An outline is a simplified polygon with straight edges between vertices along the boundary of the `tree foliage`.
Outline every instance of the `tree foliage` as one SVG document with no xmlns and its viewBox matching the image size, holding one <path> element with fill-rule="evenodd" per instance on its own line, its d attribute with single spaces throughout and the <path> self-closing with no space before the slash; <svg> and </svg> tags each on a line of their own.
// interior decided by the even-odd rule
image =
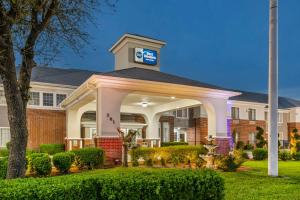
<svg viewBox="0 0 300 200">
<path fill-rule="evenodd" d="M 11 147 L 9 159 L 8 178 L 22 177 L 25 173 L 25 151 L 27 143 L 28 133 L 26 122 L 26 109 L 29 98 L 30 81 L 32 69 L 37 65 L 36 58 L 42 58 L 45 62 L 49 61 L 57 55 L 63 47 L 67 45 L 77 52 L 79 52 L 83 44 L 87 43 L 88 39 L 88 34 L 85 28 L 88 23 L 93 21 L 93 15 L 105 5 L 113 8 L 115 3 L 108 0 L 13 0 L 0 0 L 0 74 L 4 89 L 7 105 L 11 136 Z M 16 56 L 20 57 L 21 63 L 18 69 L 16 67 Z"/>
<path fill-rule="evenodd" d="M 267 142 L 264 137 L 263 134 L 264 136 L 264 129 L 260 127 L 256 127 L 256 132 L 257 130 L 256 136 L 257 144 L 256 142 L 256 147 L 259 148 L 263 148 L 267 143 Z"/>
</svg>

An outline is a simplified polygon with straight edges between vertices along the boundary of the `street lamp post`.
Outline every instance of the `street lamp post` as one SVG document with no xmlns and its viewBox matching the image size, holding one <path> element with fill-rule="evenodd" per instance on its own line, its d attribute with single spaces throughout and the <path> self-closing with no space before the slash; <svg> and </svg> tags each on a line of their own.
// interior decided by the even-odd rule
<svg viewBox="0 0 300 200">
<path fill-rule="evenodd" d="M 278 176 L 278 129 L 277 125 L 278 93 L 278 17 L 278 0 L 270 0 L 270 5 L 269 28 L 269 95 L 268 102 L 269 106 L 268 129 L 268 170 L 268 176 Z"/>
</svg>

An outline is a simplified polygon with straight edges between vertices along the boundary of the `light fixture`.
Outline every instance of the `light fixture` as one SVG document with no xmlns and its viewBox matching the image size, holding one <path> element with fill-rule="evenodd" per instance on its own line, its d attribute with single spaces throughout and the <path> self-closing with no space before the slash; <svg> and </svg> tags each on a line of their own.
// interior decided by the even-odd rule
<svg viewBox="0 0 300 200">
<path fill-rule="evenodd" d="M 144 108 L 148 107 L 148 103 L 147 102 L 143 102 L 142 101 L 141 106 Z"/>
<path fill-rule="evenodd" d="M 171 96 L 171 99 L 175 99 L 175 96 Z"/>
</svg>

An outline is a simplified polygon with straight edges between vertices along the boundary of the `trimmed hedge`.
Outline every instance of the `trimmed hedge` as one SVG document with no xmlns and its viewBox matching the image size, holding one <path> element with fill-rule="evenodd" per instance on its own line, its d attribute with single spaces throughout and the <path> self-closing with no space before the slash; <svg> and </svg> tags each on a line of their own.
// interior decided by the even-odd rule
<svg viewBox="0 0 300 200">
<path fill-rule="evenodd" d="M 292 156 L 289 151 L 284 150 L 284 151 L 279 152 L 279 156 L 280 160 L 285 161 L 293 159 L 292 158 Z"/>
<path fill-rule="evenodd" d="M 53 155 L 57 153 L 63 152 L 65 151 L 65 147 L 64 144 L 41 144 L 40 147 L 40 152 L 43 153 L 48 153 L 49 155 Z"/>
<path fill-rule="evenodd" d="M 202 200 L 206 199 L 215 200 L 220 200 L 224 199 L 224 181 L 216 172 L 209 170 L 204 170 L 148 169 L 139 169 L 135 168 L 129 169 L 118 169 L 108 170 L 98 170 L 81 174 L 35 179 L 31 178 L 8 181 L 0 181 L 0 199 L 5 200 L 14 200 L 21 199 L 28 200 L 35 199 L 40 200 L 69 199 L 84 200 L 88 199 L 111 200 L 123 200 L 127 199 L 134 200 L 158 200 L 181 199 L 189 200 L 196 199 Z"/>
<path fill-rule="evenodd" d="M 188 145 L 188 143 L 186 142 L 163 142 L 162 144 L 161 142 L 161 147 L 173 146 Z"/>
<path fill-rule="evenodd" d="M 171 146 L 167 147 L 151 148 L 144 148 L 142 147 L 131 150 L 132 161 L 139 160 L 137 159 L 143 158 L 146 162 L 150 159 L 156 163 L 163 159 L 167 162 L 176 165 L 179 163 L 195 163 L 199 159 L 199 155 L 202 154 L 206 154 L 207 150 L 202 146 L 188 146 L 182 145 L 184 146 Z"/>
<path fill-rule="evenodd" d="M 103 165 L 104 161 L 104 152 L 102 149 L 98 148 L 84 148 L 82 149 L 74 150 L 75 158 L 75 164 L 80 168 L 85 168 L 92 169 L 100 166 Z"/>
<path fill-rule="evenodd" d="M 30 172 L 34 173 L 39 176 L 46 176 L 50 174 L 52 169 L 51 159 L 48 154 L 44 153 L 31 153 L 27 158 L 28 165 Z"/>
<path fill-rule="evenodd" d="M 257 148 L 252 152 L 253 154 L 253 159 L 256 160 L 263 160 L 267 159 L 268 155 L 268 151 L 265 149 L 261 148 Z"/>
<path fill-rule="evenodd" d="M 8 165 L 8 157 L 3 157 L 5 158 L 0 158 L 0 179 L 5 179 L 6 177 Z"/>
<path fill-rule="evenodd" d="M 292 158 L 297 161 L 299 161 L 300 159 L 300 152 L 295 152 L 297 153 L 292 154 Z"/>
<path fill-rule="evenodd" d="M 53 156 L 53 163 L 56 168 L 62 173 L 67 173 L 71 167 L 71 166 L 73 162 L 72 160 L 73 160 L 71 156 L 71 153 L 67 152 L 60 152 L 62 153 L 58 153 Z"/>
<path fill-rule="evenodd" d="M 0 157 L 7 157 L 9 154 L 9 150 L 6 148 L 0 148 Z"/>
</svg>

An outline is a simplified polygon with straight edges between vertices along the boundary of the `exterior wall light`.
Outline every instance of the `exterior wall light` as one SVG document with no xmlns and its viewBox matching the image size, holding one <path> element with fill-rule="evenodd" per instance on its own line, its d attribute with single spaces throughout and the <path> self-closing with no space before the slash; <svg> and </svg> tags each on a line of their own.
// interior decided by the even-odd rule
<svg viewBox="0 0 300 200">
<path fill-rule="evenodd" d="M 143 102 L 142 101 L 141 106 L 144 108 L 148 107 L 148 103 L 147 102 Z"/>
</svg>

